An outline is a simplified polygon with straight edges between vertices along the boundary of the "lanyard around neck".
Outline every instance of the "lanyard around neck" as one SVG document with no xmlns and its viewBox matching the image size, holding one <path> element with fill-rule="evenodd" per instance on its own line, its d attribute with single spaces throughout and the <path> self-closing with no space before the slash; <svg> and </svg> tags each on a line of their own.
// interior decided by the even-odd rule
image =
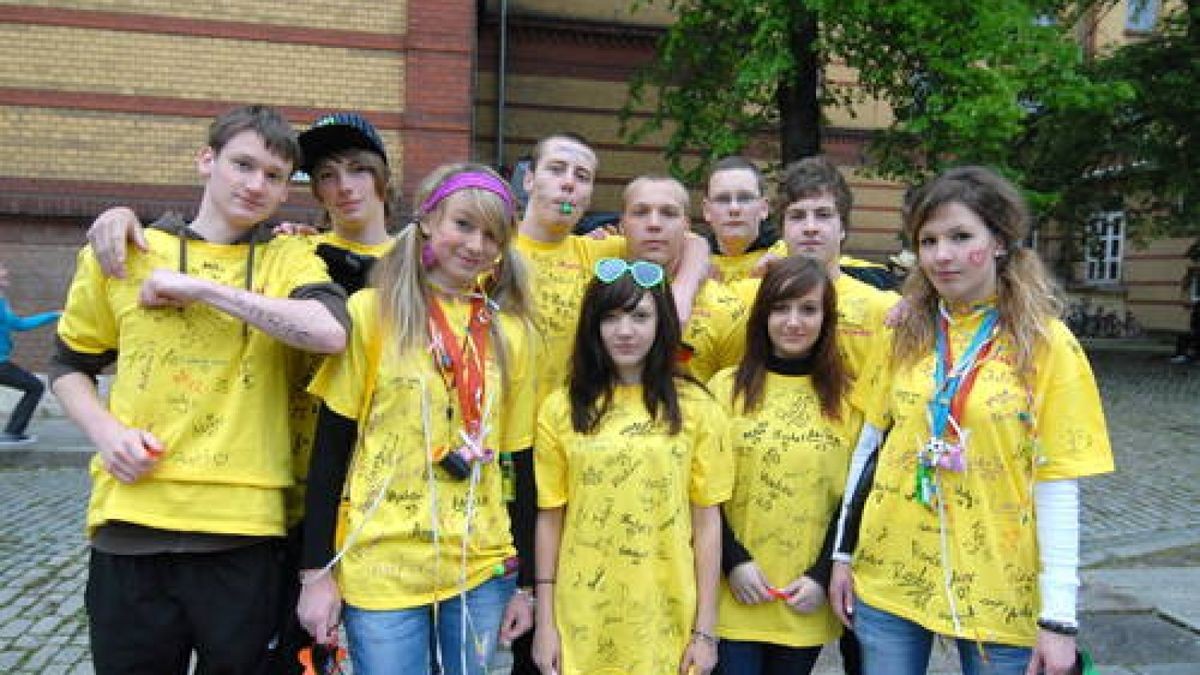
<svg viewBox="0 0 1200 675">
<path fill-rule="evenodd" d="M 491 321 L 490 312 L 482 296 L 473 297 L 470 303 L 468 325 L 461 346 L 452 330 L 439 300 L 436 296 L 430 298 L 429 311 L 432 348 L 435 368 L 441 373 L 449 373 L 451 386 L 455 391 L 464 425 L 464 431 L 472 438 L 478 438 L 483 425 L 482 403 L 484 399 L 486 387 L 486 361 L 488 342 L 488 325 Z"/>
<path fill-rule="evenodd" d="M 966 400 L 978 374 L 977 364 L 989 353 L 994 343 L 998 314 L 994 307 L 984 310 L 983 318 L 966 349 L 956 363 L 953 358 L 949 335 L 949 322 L 944 314 L 937 320 L 936 347 L 936 359 L 934 377 L 934 394 L 929 404 L 931 423 L 931 435 L 935 438 L 945 438 L 949 421 L 952 417 L 957 422 L 961 422 Z"/>
</svg>

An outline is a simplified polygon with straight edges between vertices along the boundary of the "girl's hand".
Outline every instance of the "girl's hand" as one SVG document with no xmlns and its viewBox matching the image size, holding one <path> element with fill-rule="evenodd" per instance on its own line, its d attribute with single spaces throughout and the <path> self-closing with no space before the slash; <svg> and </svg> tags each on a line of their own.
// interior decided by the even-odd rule
<svg viewBox="0 0 1200 675">
<path fill-rule="evenodd" d="M 1074 636 L 1063 635 L 1049 631 L 1039 629 L 1035 646 L 1025 675 L 1070 675 L 1073 671 L 1076 661 L 1076 640 Z"/>
<path fill-rule="evenodd" d="M 853 610 L 855 599 L 852 573 L 849 563 L 838 561 L 833 564 L 829 590 L 829 602 L 834 613 L 847 628 L 853 629 Z"/>
<path fill-rule="evenodd" d="M 782 589 L 788 605 L 792 610 L 802 614 L 811 614 L 824 605 L 826 600 L 825 590 L 814 580 L 807 576 L 802 576 Z"/>
<path fill-rule="evenodd" d="M 561 664 L 561 641 L 556 626 L 551 622 L 542 621 L 535 629 L 532 650 L 532 659 L 542 675 L 558 675 Z"/>
<path fill-rule="evenodd" d="M 508 645 L 533 627 L 534 610 L 533 605 L 533 595 L 526 589 L 518 589 L 513 595 L 507 605 L 500 625 L 499 640 L 501 644 Z"/>
<path fill-rule="evenodd" d="M 340 617 L 342 603 L 339 590 L 331 573 L 327 570 L 303 570 L 301 574 L 304 579 L 296 611 L 300 623 L 318 644 L 332 644 L 336 643 L 336 633 Z"/>
<path fill-rule="evenodd" d="M 717 663 L 717 646 L 715 642 L 705 638 L 693 635 L 683 655 L 679 668 L 679 675 L 709 675 Z"/>
<path fill-rule="evenodd" d="M 729 574 L 727 582 L 734 597 L 739 603 L 750 605 L 771 601 L 775 598 L 770 592 L 768 583 L 760 567 L 752 560 L 737 565 Z"/>
</svg>

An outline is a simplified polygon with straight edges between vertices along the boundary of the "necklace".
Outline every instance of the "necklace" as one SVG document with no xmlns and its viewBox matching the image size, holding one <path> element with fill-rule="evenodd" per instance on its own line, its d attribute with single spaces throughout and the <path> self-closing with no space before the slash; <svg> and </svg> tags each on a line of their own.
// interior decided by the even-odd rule
<svg viewBox="0 0 1200 675">
<path fill-rule="evenodd" d="M 458 439 L 452 438 L 440 454 L 442 458 L 452 459 L 451 455 L 457 455 L 468 464 L 475 461 L 489 461 L 495 454 L 484 444 L 488 429 L 486 423 L 486 362 L 491 314 L 491 307 L 482 293 L 473 293 L 470 302 L 468 322 L 460 344 L 450 326 L 441 302 L 436 296 L 429 299 L 430 349 L 435 368 L 450 395 L 446 411 L 448 424 L 453 418 L 453 404 L 457 402 L 462 421 Z M 462 463 L 458 463 L 458 468 L 465 468 Z M 460 473 L 447 466 L 454 474 Z"/>
<path fill-rule="evenodd" d="M 990 352 L 997 334 L 998 312 L 992 307 L 983 310 L 983 318 L 962 355 L 957 361 L 953 357 L 949 331 L 949 315 L 944 305 L 939 305 L 940 315 L 937 321 L 935 362 L 933 395 L 928 405 L 931 433 L 930 438 L 918 454 L 913 497 L 925 506 L 932 506 L 938 494 L 936 475 L 939 469 L 961 472 L 966 470 L 966 457 L 967 431 L 961 425 L 966 401 L 978 375 L 978 365 Z"/>
</svg>

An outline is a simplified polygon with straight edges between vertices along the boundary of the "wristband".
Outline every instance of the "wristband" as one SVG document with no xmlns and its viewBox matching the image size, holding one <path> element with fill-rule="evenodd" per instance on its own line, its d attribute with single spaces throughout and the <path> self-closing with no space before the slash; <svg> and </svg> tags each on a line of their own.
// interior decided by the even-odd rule
<svg viewBox="0 0 1200 675">
<path fill-rule="evenodd" d="M 556 580 L 555 578 L 547 578 L 545 579 L 535 579 L 534 582 L 535 586 L 538 585 L 551 585 L 555 584 Z"/>
<path fill-rule="evenodd" d="M 1037 620 L 1037 628 L 1057 634 L 1067 636 L 1076 636 L 1078 633 L 1078 626 L 1074 624 L 1043 618 Z"/>
<path fill-rule="evenodd" d="M 691 632 L 692 637 L 715 647 L 718 645 L 719 640 L 716 636 L 698 629 L 693 629 Z"/>
</svg>

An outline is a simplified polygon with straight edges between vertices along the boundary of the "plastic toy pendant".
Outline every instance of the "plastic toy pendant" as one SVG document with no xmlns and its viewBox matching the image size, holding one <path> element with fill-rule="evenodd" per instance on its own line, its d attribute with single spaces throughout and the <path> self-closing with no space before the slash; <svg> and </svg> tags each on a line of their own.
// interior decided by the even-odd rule
<svg viewBox="0 0 1200 675">
<path fill-rule="evenodd" d="M 920 503 L 928 507 L 933 505 L 935 494 L 935 486 L 933 480 L 933 470 L 922 461 L 918 461 L 916 471 L 913 498 Z"/>
<path fill-rule="evenodd" d="M 965 457 L 961 445 L 952 443 L 944 443 L 943 448 L 937 459 L 937 467 L 955 472 L 961 472 L 965 470 Z"/>
</svg>

